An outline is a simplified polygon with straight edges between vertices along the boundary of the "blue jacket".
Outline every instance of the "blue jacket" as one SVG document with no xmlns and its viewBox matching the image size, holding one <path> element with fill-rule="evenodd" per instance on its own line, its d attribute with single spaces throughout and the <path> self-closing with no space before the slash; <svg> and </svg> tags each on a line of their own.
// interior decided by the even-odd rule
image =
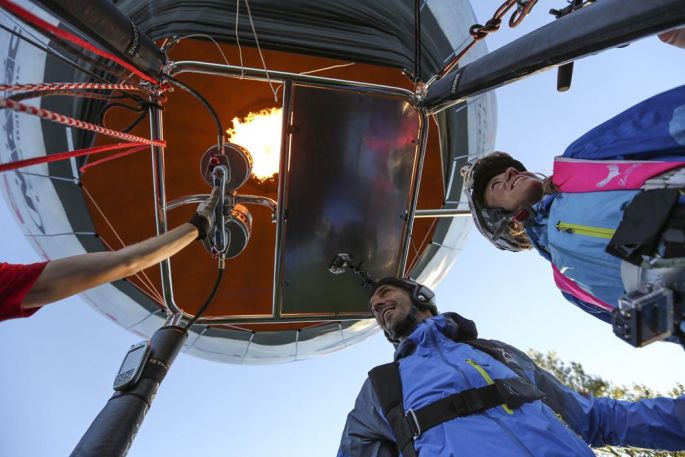
<svg viewBox="0 0 685 457">
<path fill-rule="evenodd" d="M 610 239 L 564 231 L 563 224 L 569 224 L 615 230 L 621 221 L 623 208 L 631 201 L 638 191 L 632 190 L 614 190 L 601 192 L 569 193 L 558 193 L 547 197 L 534 206 L 535 217 L 527 223 L 526 231 L 537 251 L 585 291 L 612 307 L 616 306 L 624 291 L 620 273 L 620 260 L 604 252 Z M 650 98 L 632 107 L 588 132 L 569 146 L 562 156 L 568 158 L 591 160 L 640 160 L 685 161 L 685 85 Z M 588 312 L 605 321 L 610 321 L 611 312 L 586 302 L 565 292 L 566 298 Z"/>
<path fill-rule="evenodd" d="M 685 449 L 685 397 L 674 399 L 661 398 L 632 402 L 601 398 L 585 397 L 566 387 L 550 374 L 537 367 L 524 353 L 504 343 L 492 341 L 508 362 L 508 367 L 484 352 L 462 342 L 477 337 L 474 323 L 451 312 L 421 322 L 409 337 L 399 345 L 395 354 L 401 375 L 405 410 L 421 408 L 439 399 L 467 389 L 485 386 L 492 380 L 516 377 L 510 366 L 518 365 L 528 379 L 547 395 L 544 399 L 528 403 L 513 411 L 498 407 L 476 414 L 450 420 L 425 431 L 415 442 L 416 451 L 421 457 L 517 456 L 595 456 L 588 446 L 623 445 L 670 450 Z M 397 456 L 395 440 L 369 379 L 367 379 L 347 420 L 337 457 L 357 456 Z"/>
</svg>

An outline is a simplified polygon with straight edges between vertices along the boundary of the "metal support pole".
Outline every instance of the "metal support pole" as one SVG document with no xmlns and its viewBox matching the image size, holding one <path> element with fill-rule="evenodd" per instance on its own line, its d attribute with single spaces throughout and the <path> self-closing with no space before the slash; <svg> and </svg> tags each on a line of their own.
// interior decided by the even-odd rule
<svg viewBox="0 0 685 457">
<path fill-rule="evenodd" d="M 423 101 L 430 114 L 434 114 L 472 97 L 543 70 L 567 63 L 589 55 L 685 24 L 685 3 L 681 0 L 604 0 L 574 12 L 529 33 L 488 54 L 453 71 L 431 85 Z"/>
<path fill-rule="evenodd" d="M 167 230 L 166 203 L 165 176 L 165 161 L 164 148 L 160 146 L 151 146 L 152 170 L 152 180 L 153 182 L 155 218 L 157 235 L 164 234 Z M 162 294 L 165 305 L 172 314 L 182 314 L 187 317 L 187 314 L 182 311 L 174 302 L 172 279 L 171 278 L 171 264 L 170 259 L 166 259 L 160 262 L 160 266 L 162 287 Z M 161 109 L 153 104 L 149 107 L 150 121 L 150 137 L 154 140 L 163 140 L 163 122 Z"/>
<path fill-rule="evenodd" d="M 416 210 L 414 214 L 414 218 L 443 218 L 466 217 L 471 217 L 471 212 L 467 209 L 451 209 L 443 208 L 441 209 L 428 209 Z"/>
<path fill-rule="evenodd" d="M 140 427 L 156 393 L 161 383 L 187 338 L 186 329 L 175 326 L 165 326 L 156 331 L 151 340 L 151 351 L 140 377 L 136 384 L 126 391 L 115 392 L 92 423 L 71 454 L 71 457 L 118 457 L 126 455 Z"/>
<path fill-rule="evenodd" d="M 419 192 L 422 177 L 429 131 L 429 122 L 425 112 L 420 110 L 421 127 L 417 145 L 418 157 L 416 166 L 414 172 L 414 182 L 412 190 L 411 201 L 406 216 L 407 225 L 405 239 L 402 248 L 397 274 L 404 277 L 410 246 L 413 229 L 415 211 L 418 202 Z"/>
</svg>

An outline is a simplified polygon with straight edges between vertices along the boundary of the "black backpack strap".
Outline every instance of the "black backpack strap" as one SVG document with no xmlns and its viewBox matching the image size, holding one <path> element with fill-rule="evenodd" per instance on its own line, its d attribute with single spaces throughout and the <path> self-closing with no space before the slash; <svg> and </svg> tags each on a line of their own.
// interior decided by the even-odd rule
<svg viewBox="0 0 685 457">
<path fill-rule="evenodd" d="M 374 367 L 368 374 L 387 420 L 395 435 L 398 449 L 403 457 L 416 457 L 417 455 L 413 445 L 414 436 L 406 420 L 403 401 L 401 380 L 397 363 L 394 362 Z"/>
<path fill-rule="evenodd" d="M 452 419 L 478 413 L 502 405 L 515 409 L 526 403 L 541 399 L 545 395 L 525 378 L 516 378 L 497 380 L 492 384 L 478 388 L 468 389 L 441 399 L 417 410 L 404 410 L 401 382 L 398 365 L 392 362 L 375 368 L 368 373 L 387 419 L 396 436 L 398 448 L 404 457 L 417 456 L 412 442 L 426 430 Z"/>
<path fill-rule="evenodd" d="M 446 397 L 417 410 L 409 410 L 406 419 L 415 438 L 419 436 L 422 432 L 443 422 L 456 418 L 475 414 L 499 406 L 505 406 L 512 409 L 516 409 L 525 403 L 541 399 L 545 395 L 529 382 L 519 378 L 495 380 L 494 383 L 483 387 L 469 389 Z"/>
</svg>

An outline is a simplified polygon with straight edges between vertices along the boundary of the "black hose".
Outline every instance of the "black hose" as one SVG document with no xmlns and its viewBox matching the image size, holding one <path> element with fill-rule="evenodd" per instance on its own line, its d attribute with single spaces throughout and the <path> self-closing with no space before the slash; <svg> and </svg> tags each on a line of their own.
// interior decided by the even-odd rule
<svg viewBox="0 0 685 457">
<path fill-rule="evenodd" d="M 213 119 L 217 129 L 219 151 L 223 153 L 223 133 L 224 131 L 219 116 L 207 99 L 194 89 L 182 82 L 170 76 L 165 76 L 166 80 L 186 91 L 203 104 L 209 112 Z"/>
<path fill-rule="evenodd" d="M 186 330 L 190 329 L 195 323 L 204 313 L 213 299 L 217 291 L 221 281 L 223 275 L 224 269 L 223 267 L 219 267 L 217 277 L 213 288 L 210 294 L 204 304 L 186 326 Z"/>
</svg>

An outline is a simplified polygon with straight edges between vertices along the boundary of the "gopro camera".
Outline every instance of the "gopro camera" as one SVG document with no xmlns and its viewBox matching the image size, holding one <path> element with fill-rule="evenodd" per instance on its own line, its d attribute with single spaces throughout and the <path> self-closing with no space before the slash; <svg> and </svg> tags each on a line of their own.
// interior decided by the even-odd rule
<svg viewBox="0 0 685 457">
<path fill-rule="evenodd" d="M 627 294 L 619 299 L 619 306 L 612 313 L 613 330 L 616 336 L 636 347 L 644 346 L 652 342 L 668 338 L 676 331 L 675 326 L 679 324 L 675 319 L 673 291 L 669 288 L 647 284 L 637 290 Z"/>
<path fill-rule="evenodd" d="M 125 390 L 133 386 L 138 381 L 149 356 L 151 348 L 148 341 L 143 341 L 131 346 L 122 363 L 113 384 L 113 389 L 119 391 Z"/>
</svg>

